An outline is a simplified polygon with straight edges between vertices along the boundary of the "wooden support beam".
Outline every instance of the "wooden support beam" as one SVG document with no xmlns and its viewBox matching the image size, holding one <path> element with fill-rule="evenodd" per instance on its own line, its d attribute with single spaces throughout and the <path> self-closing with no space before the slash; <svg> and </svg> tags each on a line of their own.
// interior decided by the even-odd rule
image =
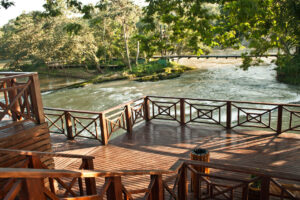
<svg viewBox="0 0 300 200">
<path fill-rule="evenodd" d="M 151 180 L 154 180 L 155 181 L 152 189 L 151 193 L 150 197 L 151 195 L 152 200 L 164 200 L 164 190 L 162 178 L 162 175 L 151 175 Z"/>
<path fill-rule="evenodd" d="M 150 121 L 150 111 L 149 102 L 149 98 L 146 96 L 144 99 L 144 113 L 145 119 L 146 121 Z"/>
<path fill-rule="evenodd" d="M 231 101 L 227 101 L 226 106 L 226 119 L 227 117 L 226 123 L 226 127 L 227 129 L 231 129 Z"/>
<path fill-rule="evenodd" d="M 248 185 L 245 185 L 242 190 L 242 200 L 248 200 Z"/>
<path fill-rule="evenodd" d="M 65 120 L 67 132 L 67 139 L 72 140 L 74 139 L 72 127 L 72 121 L 70 112 L 66 111 L 64 112 L 65 118 Z"/>
<path fill-rule="evenodd" d="M 122 200 L 122 189 L 121 176 L 117 176 L 113 177 L 107 177 L 105 178 L 107 182 L 110 178 L 111 182 L 111 184 L 110 184 L 108 189 L 107 192 L 107 200 Z"/>
<path fill-rule="evenodd" d="M 38 74 L 34 74 L 30 77 L 31 81 L 30 88 L 32 104 L 34 109 L 35 116 L 38 123 L 40 123 L 40 124 L 45 122 L 44 112 L 43 107 L 41 95 L 40 90 L 40 85 L 38 77 Z"/>
<path fill-rule="evenodd" d="M 270 177 L 268 177 L 264 176 L 263 178 L 262 176 L 261 186 L 261 190 L 260 199 L 263 200 L 269 200 L 270 188 Z"/>
<path fill-rule="evenodd" d="M 100 113 L 99 117 L 100 123 L 101 134 L 102 142 L 103 145 L 107 145 L 108 143 L 108 138 L 107 125 L 105 117 L 105 114 L 104 113 Z"/>
<path fill-rule="evenodd" d="M 283 107 L 282 105 L 278 105 L 278 110 L 277 125 L 277 134 L 281 134 L 282 130 L 282 121 Z"/>
<path fill-rule="evenodd" d="M 39 178 L 28 178 L 24 179 L 22 187 L 20 193 L 20 195 L 19 199 L 22 200 L 46 200 L 46 197 L 43 191 L 44 186 L 44 182 L 43 179 Z"/>
<path fill-rule="evenodd" d="M 21 191 L 20 199 L 23 200 L 24 199 L 33 200 L 46 200 L 46 198 L 43 192 L 44 185 L 44 181 L 43 178 L 27 178 L 25 179 L 24 179 Z M 35 156 L 26 156 L 29 161 L 28 168 L 41 169 L 43 168 L 42 165 L 41 161 L 39 156 L 33 155 Z"/>
<path fill-rule="evenodd" d="M 127 128 L 127 132 L 128 134 L 132 134 L 132 117 L 131 108 L 129 104 L 128 103 L 125 107 L 125 115 Z"/>
<path fill-rule="evenodd" d="M 96 182 L 95 178 L 85 178 L 86 190 L 86 194 L 88 195 L 92 195 L 97 194 L 96 186 Z M 87 159 L 83 158 L 82 161 L 84 164 L 84 169 L 93 170 L 94 170 L 94 168 L 93 159 Z"/>
<path fill-rule="evenodd" d="M 178 187 L 178 199 L 183 200 L 187 200 L 188 187 L 187 186 L 187 169 L 185 164 L 183 164 L 181 170 L 179 178 Z"/>
<path fill-rule="evenodd" d="M 183 127 L 185 124 L 185 100 L 186 99 L 182 98 L 180 100 L 180 123 Z"/>
<path fill-rule="evenodd" d="M 14 100 L 18 93 L 17 89 L 11 89 L 13 90 L 9 90 L 8 93 L 9 100 L 9 104 L 12 104 L 13 100 Z M 16 101 L 12 107 L 11 109 L 16 111 L 20 112 L 21 110 L 20 106 L 19 101 Z M 12 79 L 7 81 L 7 85 L 8 87 L 12 87 L 13 88 L 16 84 L 16 78 L 14 78 Z M 15 121 L 19 120 L 18 117 L 15 112 L 10 112 L 12 113 L 12 117 L 13 121 Z"/>
</svg>

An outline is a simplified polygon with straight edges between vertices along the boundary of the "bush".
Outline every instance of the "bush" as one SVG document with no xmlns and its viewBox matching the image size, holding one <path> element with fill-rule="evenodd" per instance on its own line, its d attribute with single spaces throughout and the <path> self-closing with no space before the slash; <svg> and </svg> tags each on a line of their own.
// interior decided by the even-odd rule
<svg viewBox="0 0 300 200">
<path fill-rule="evenodd" d="M 277 70 L 277 80 L 281 82 L 287 83 L 289 84 L 300 85 L 300 55 L 297 55 L 293 57 L 290 56 L 278 57 L 276 63 L 278 66 L 276 70 Z"/>
</svg>

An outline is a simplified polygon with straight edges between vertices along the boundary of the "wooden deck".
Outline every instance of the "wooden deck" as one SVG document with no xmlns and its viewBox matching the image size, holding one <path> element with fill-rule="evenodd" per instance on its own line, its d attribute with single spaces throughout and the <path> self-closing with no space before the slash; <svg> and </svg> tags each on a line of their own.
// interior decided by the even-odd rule
<svg viewBox="0 0 300 200">
<path fill-rule="evenodd" d="M 300 134 L 288 133 L 284 133 L 278 136 L 273 133 L 264 131 L 250 130 L 227 131 L 221 128 L 217 128 L 204 126 L 189 126 L 182 127 L 176 123 L 154 120 L 148 123 L 144 122 L 134 128 L 132 136 L 125 134 L 111 140 L 107 146 L 103 146 L 97 141 L 82 139 L 77 139 L 73 141 L 66 140 L 65 136 L 57 135 L 52 135 L 53 151 L 60 152 L 95 156 L 94 165 L 96 169 L 108 171 L 121 170 L 137 170 L 170 169 L 181 158 L 188 159 L 191 150 L 199 147 L 209 149 L 211 161 L 218 163 L 222 163 L 273 170 L 298 174 L 300 174 Z M 146 187 L 149 182 L 149 177 L 134 177 L 123 180 L 126 185 L 130 185 L 130 189 L 139 189 L 141 186 Z M 77 169 L 81 161 L 75 159 L 66 161 L 62 158 L 55 158 L 55 168 L 73 169 Z"/>
<path fill-rule="evenodd" d="M 192 149 L 201 147 L 209 150 L 211 161 L 269 169 L 300 174 L 300 138 L 300 134 L 288 133 L 284 133 L 278 136 L 273 133 L 265 131 L 249 130 L 227 131 L 221 128 L 192 126 L 190 125 L 182 127 L 175 123 L 164 123 L 164 121 L 152 121 L 147 123 L 142 123 L 138 126 L 134 128 L 132 136 L 125 134 L 111 140 L 107 146 L 100 145 L 98 141 L 83 139 L 77 139 L 74 141 L 69 141 L 63 136 L 52 134 L 52 139 L 53 151 L 58 152 L 73 153 L 87 155 L 91 155 L 96 157 L 94 163 L 95 169 L 108 170 L 141 169 L 168 169 L 180 158 L 189 158 L 189 154 Z M 56 163 L 56 168 L 70 168 L 73 166 L 59 163 Z"/>
</svg>

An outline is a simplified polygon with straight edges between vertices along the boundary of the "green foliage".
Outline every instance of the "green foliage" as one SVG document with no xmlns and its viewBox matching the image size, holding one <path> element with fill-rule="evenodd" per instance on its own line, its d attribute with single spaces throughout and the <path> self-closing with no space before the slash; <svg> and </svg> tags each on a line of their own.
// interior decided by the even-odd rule
<svg viewBox="0 0 300 200">
<path fill-rule="evenodd" d="M 162 61 L 160 60 L 156 61 L 153 61 L 146 64 L 137 65 L 133 67 L 131 72 L 129 73 L 136 75 L 138 77 L 140 77 L 148 75 L 152 75 L 152 74 L 165 72 L 165 69 L 169 67 L 170 67 L 174 66 L 169 62 L 162 63 Z"/>
<path fill-rule="evenodd" d="M 5 57 L 12 60 L 11 65 L 14 66 L 18 66 L 23 60 L 30 60 L 34 63 L 47 63 L 51 62 L 74 63 L 90 63 L 95 64 L 99 61 L 96 55 L 97 50 L 97 45 L 93 33 L 87 23 L 83 20 L 74 18 L 73 20 L 63 16 L 48 18 L 41 17 L 38 12 L 32 12 L 32 13 L 20 15 L 17 19 L 13 20 L 2 28 L 3 34 L 0 40 L 0 50 L 5 53 Z M 75 34 L 69 34 L 69 30 L 75 30 Z M 76 30 L 74 27 L 70 28 L 70 26 L 75 26 Z"/>
<path fill-rule="evenodd" d="M 296 85 L 300 85 L 300 55 L 296 55 L 298 56 L 290 57 L 286 56 L 280 57 L 277 59 L 277 63 L 276 64 L 278 65 L 277 72 L 277 79 L 280 81 L 287 83 Z"/>
<path fill-rule="evenodd" d="M 154 63 L 147 64 L 151 56 L 159 54 L 163 56 L 178 54 L 208 54 L 213 47 L 225 48 L 229 47 L 237 49 L 244 47 L 245 42 L 252 51 L 248 55 L 258 55 L 267 54 L 269 50 L 278 49 L 278 79 L 286 81 L 298 74 L 300 38 L 300 1 L 288 0 L 209 0 L 198 1 L 182 0 L 146 0 L 150 4 L 144 8 L 144 12 L 130 0 L 102 0 L 95 6 L 90 4 L 84 5 L 80 0 L 47 0 L 44 6 L 45 12 L 35 12 L 20 15 L 17 19 L 11 21 L 0 30 L 0 51 L 2 58 L 12 59 L 11 65 L 17 66 L 25 60 L 35 63 L 42 63 L 55 62 L 83 64 L 90 68 L 94 68 L 101 72 L 100 65 L 115 65 L 111 63 L 117 58 L 119 65 L 131 67 L 132 60 L 143 56 L 146 63 L 133 67 L 134 73 L 167 73 L 166 71 L 160 72 L 162 66 L 169 70 L 167 64 L 161 65 Z M 241 67 L 245 70 L 255 63 L 249 56 L 243 55 L 243 63 Z M 8 0 L 0 0 L 0 7 L 6 8 L 14 4 Z M 68 17 L 80 13 L 83 17 Z"/>
<path fill-rule="evenodd" d="M 240 67 L 244 70 L 249 70 L 247 69 L 251 66 L 253 59 L 247 54 L 249 53 L 246 53 L 242 54 L 243 63 L 242 64 Z"/>
<path fill-rule="evenodd" d="M 161 60 L 154 61 L 147 63 L 141 64 L 134 66 L 133 65 L 132 71 L 127 72 L 131 75 L 131 77 L 136 79 L 134 80 L 143 81 L 154 81 L 168 79 L 179 77 L 182 73 L 186 71 L 192 70 L 195 68 L 185 66 L 177 65 L 177 64 L 160 59 Z"/>
<path fill-rule="evenodd" d="M 10 7 L 14 5 L 14 2 L 13 2 L 9 0 L 1 0 L 0 3 L 0 10 L 2 6 L 4 9 L 8 9 Z"/>
<path fill-rule="evenodd" d="M 214 0 L 195 1 L 185 0 L 180 1 L 176 0 L 164 0 L 156 1 L 148 0 L 149 5 L 145 10 L 145 15 L 144 20 L 148 25 L 149 29 L 158 30 L 157 25 L 162 25 L 166 26 L 167 39 L 170 46 L 162 45 L 163 41 L 157 42 L 158 49 L 164 48 L 171 52 L 170 54 L 175 53 L 174 48 L 178 45 L 184 44 L 184 51 L 188 52 L 190 47 L 193 53 L 201 54 L 207 53 L 208 47 L 213 47 L 218 46 L 224 48 L 230 47 L 238 49 L 242 47 L 246 40 L 249 45 L 247 47 L 251 49 L 250 55 L 254 55 L 259 56 L 263 54 L 268 54 L 268 50 L 278 49 L 278 55 L 282 53 L 286 56 L 296 57 L 297 52 L 299 55 L 300 39 L 300 1 L 290 0 Z M 254 64 L 251 58 L 244 55 L 243 63 L 241 67 L 245 70 Z M 296 73 L 295 60 L 293 64 L 287 62 L 282 70 L 288 69 Z M 215 6 L 215 10 L 211 11 L 213 6 Z M 284 74 L 288 74 L 286 70 Z"/>
</svg>

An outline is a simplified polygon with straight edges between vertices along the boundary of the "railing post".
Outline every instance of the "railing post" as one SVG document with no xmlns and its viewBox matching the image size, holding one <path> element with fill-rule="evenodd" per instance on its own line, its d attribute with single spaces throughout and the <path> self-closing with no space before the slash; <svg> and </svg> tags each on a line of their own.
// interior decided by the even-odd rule
<svg viewBox="0 0 300 200">
<path fill-rule="evenodd" d="M 29 162 L 28 164 L 28 168 L 41 169 L 43 168 L 41 162 L 40 158 L 39 156 L 35 156 L 31 155 L 33 156 L 26 156 Z"/>
<path fill-rule="evenodd" d="M 32 102 L 31 102 L 34 109 L 34 112 L 38 123 L 40 123 L 40 124 L 45 122 L 44 112 L 43 107 L 41 95 L 40 90 L 40 85 L 38 77 L 38 74 L 34 74 L 31 76 L 31 80 L 32 82 L 30 85 L 31 97 Z"/>
<path fill-rule="evenodd" d="M 227 101 L 226 110 L 226 127 L 227 129 L 231 129 L 231 103 L 232 105 L 231 101 Z"/>
<path fill-rule="evenodd" d="M 22 180 L 25 182 L 23 182 L 19 198 L 22 200 L 28 199 L 33 200 L 37 200 L 41 199 L 42 200 L 46 200 L 46 198 L 43 192 L 43 188 L 45 187 L 43 178 L 27 178 Z M 28 168 L 32 168 L 39 169 L 43 168 L 41 164 L 40 157 L 38 156 L 26 156 L 29 161 Z"/>
<path fill-rule="evenodd" d="M 260 198 L 262 200 L 269 200 L 269 195 L 270 191 L 269 193 L 270 187 L 270 178 L 268 177 L 262 177 L 261 187 L 261 191 Z"/>
<path fill-rule="evenodd" d="M 183 127 L 185 124 L 185 100 L 186 99 L 182 98 L 180 100 L 180 123 Z"/>
<path fill-rule="evenodd" d="M 111 182 L 107 191 L 107 200 L 122 200 L 122 188 L 121 177 L 119 176 L 115 176 L 117 177 L 107 177 L 105 178 L 107 182 L 110 178 Z"/>
<path fill-rule="evenodd" d="M 19 195 L 19 199 L 22 200 L 29 200 L 27 199 L 34 200 L 46 200 L 46 197 L 43 191 L 44 185 L 43 179 L 39 178 L 25 178 L 27 179 L 23 179 L 22 187 L 20 192 Z"/>
<path fill-rule="evenodd" d="M 100 123 L 101 134 L 102 142 L 103 145 L 107 145 L 108 143 L 108 139 L 107 126 L 106 122 L 105 115 L 104 113 L 100 113 L 99 117 Z"/>
<path fill-rule="evenodd" d="M 9 103 L 10 104 L 12 103 L 14 99 L 18 94 L 18 93 L 17 89 L 13 89 L 13 90 L 8 91 Z M 12 110 L 14 110 L 20 112 L 21 110 L 19 103 L 19 101 L 16 101 L 12 106 Z M 16 83 L 16 79 L 14 78 L 8 81 L 7 82 L 7 86 L 10 87 L 14 87 Z M 12 113 L 11 111 L 13 121 L 15 121 L 19 120 L 17 115 L 16 113 L 12 111 Z"/>
<path fill-rule="evenodd" d="M 149 98 L 146 96 L 144 99 L 144 113 L 145 119 L 146 121 L 150 121 L 150 111 L 149 102 Z"/>
<path fill-rule="evenodd" d="M 155 180 L 154 185 L 151 191 L 150 190 L 151 194 L 152 195 L 150 195 L 153 200 L 163 200 L 164 198 L 164 191 L 162 179 L 162 175 L 151 175 L 151 180 Z"/>
<path fill-rule="evenodd" d="M 65 120 L 67 132 L 67 139 L 72 140 L 74 139 L 73 133 L 72 126 L 71 114 L 67 111 L 64 112 L 65 118 Z"/>
<path fill-rule="evenodd" d="M 131 115 L 132 115 L 130 106 L 129 104 L 125 106 L 125 113 L 126 121 L 127 129 L 127 133 L 132 134 L 132 124 Z"/>
<path fill-rule="evenodd" d="M 96 185 L 96 183 L 95 178 L 85 178 L 86 190 L 87 195 L 90 195 L 97 194 Z M 84 169 L 93 170 L 94 170 L 94 168 L 93 159 L 89 159 L 83 158 L 82 161 L 84 164 Z"/>
<path fill-rule="evenodd" d="M 283 106 L 282 105 L 278 105 L 278 110 L 277 125 L 277 134 L 281 134 L 282 130 L 282 118 Z"/>
<path fill-rule="evenodd" d="M 187 169 L 184 163 L 181 168 L 181 169 L 178 185 L 178 199 L 183 200 L 187 200 L 188 187 L 187 186 Z"/>
</svg>

